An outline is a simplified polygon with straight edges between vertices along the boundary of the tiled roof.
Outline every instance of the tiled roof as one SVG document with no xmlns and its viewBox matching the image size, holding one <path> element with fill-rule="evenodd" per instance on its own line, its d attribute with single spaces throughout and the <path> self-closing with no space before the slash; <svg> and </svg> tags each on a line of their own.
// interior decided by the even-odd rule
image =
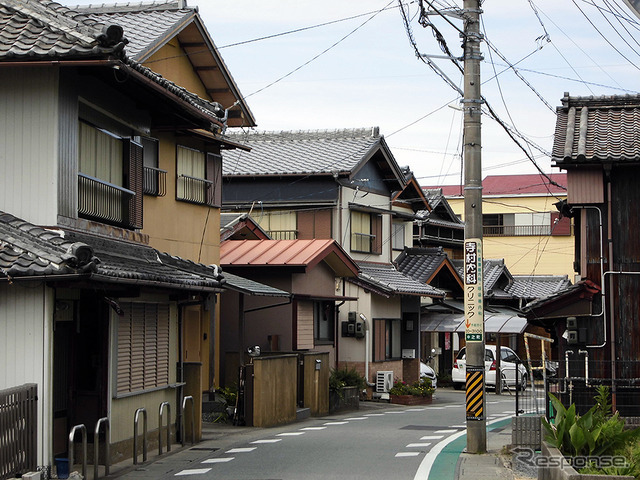
<svg viewBox="0 0 640 480">
<path fill-rule="evenodd" d="M 246 239 L 269 239 L 269 236 L 252 217 L 245 213 L 244 214 L 232 213 L 222 213 L 220 216 L 220 240 L 223 242 L 232 238 L 239 233 L 246 237 Z"/>
<path fill-rule="evenodd" d="M 104 25 L 50 0 L 0 0 L 0 60 L 25 59 L 34 60 L 42 58 L 48 59 L 70 57 L 99 57 L 121 52 L 126 42 L 120 33 L 120 38 L 114 37 L 112 42 L 103 31 Z"/>
<path fill-rule="evenodd" d="M 413 249 L 406 249 L 396 258 L 395 263 L 399 271 L 417 280 L 422 283 L 429 281 L 437 271 L 448 258 L 448 257 L 441 247 L 433 247 L 435 248 Z"/>
<path fill-rule="evenodd" d="M 523 174 L 521 175 L 489 175 L 484 178 L 482 182 L 482 193 L 483 197 L 490 196 L 535 195 L 549 195 L 566 194 L 566 189 L 560 188 L 548 181 L 550 180 L 539 174 Z M 428 191 L 434 189 L 441 189 L 445 197 L 460 197 L 464 195 L 464 186 L 458 185 L 449 185 L 438 187 L 423 187 L 423 190 Z M 546 175 L 554 182 L 562 186 L 567 187 L 566 173 L 555 173 Z"/>
<path fill-rule="evenodd" d="M 152 49 L 157 46 L 158 39 L 166 39 L 170 33 L 175 32 L 177 26 L 182 25 L 196 13 L 197 9 L 191 7 L 179 8 L 178 1 L 155 1 L 151 2 L 131 2 L 111 4 L 103 4 L 81 5 L 70 7 L 97 22 L 103 23 L 108 22 L 122 26 L 129 43 L 126 48 L 127 54 L 135 60 L 139 60 Z"/>
<path fill-rule="evenodd" d="M 0 61 L 13 61 L 85 59 L 119 60 L 123 68 L 134 70 L 133 74 L 141 74 L 202 113 L 220 122 L 224 117 L 225 111 L 219 103 L 207 101 L 188 91 L 126 56 L 125 46 L 127 42 L 120 27 L 114 24 L 103 23 L 50 0 L 0 0 Z"/>
<path fill-rule="evenodd" d="M 0 212 L 0 278 L 11 279 L 50 276 L 52 280 L 61 275 L 71 275 L 98 281 L 129 283 L 134 280 L 137 284 L 163 287 L 171 289 L 204 290 L 212 291 L 220 288 L 224 282 L 221 270 L 216 266 L 201 266 L 201 271 L 207 273 L 196 272 L 193 263 L 176 257 L 169 257 L 148 246 L 84 233 L 45 229 L 31 224 L 6 213 Z"/>
<path fill-rule="evenodd" d="M 604 162 L 637 162 L 640 157 L 640 95 L 588 97 L 572 97 L 566 92 L 561 106 L 556 109 L 557 116 L 552 158 L 558 165 L 566 164 Z"/>
<path fill-rule="evenodd" d="M 356 262 L 360 268 L 360 273 L 357 278 L 348 279 L 349 281 L 374 291 L 385 296 L 398 295 L 413 295 L 444 298 L 445 292 L 418 281 L 400 272 L 391 264 L 383 264 L 359 261 L 361 262 Z"/>
<path fill-rule="evenodd" d="M 507 289 L 509 293 L 515 297 L 526 299 L 542 298 L 556 293 L 569 287 L 571 283 L 567 276 L 543 276 L 513 276 L 513 284 Z"/>
<path fill-rule="evenodd" d="M 351 171 L 376 148 L 386 148 L 383 138 L 379 136 L 376 129 L 348 129 L 331 131 L 302 131 L 229 134 L 227 138 L 251 147 L 251 153 L 224 150 L 223 175 L 261 175 L 330 173 Z"/>
<path fill-rule="evenodd" d="M 513 282 L 513 278 L 506 266 L 503 259 L 483 259 L 483 283 L 485 296 L 505 297 L 509 297 L 508 288 Z M 464 281 L 464 260 L 456 259 L 451 261 Z"/>
</svg>

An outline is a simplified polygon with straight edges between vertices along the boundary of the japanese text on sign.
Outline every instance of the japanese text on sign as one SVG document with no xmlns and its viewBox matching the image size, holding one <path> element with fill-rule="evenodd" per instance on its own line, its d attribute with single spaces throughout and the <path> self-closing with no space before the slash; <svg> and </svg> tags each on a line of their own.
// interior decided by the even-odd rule
<svg viewBox="0 0 640 480">
<path fill-rule="evenodd" d="M 465 338 L 467 342 L 481 342 L 483 338 L 484 328 L 483 295 L 482 248 L 481 239 L 470 239 L 465 241 L 464 262 L 464 279 L 465 283 L 464 287 L 465 317 Z"/>
</svg>

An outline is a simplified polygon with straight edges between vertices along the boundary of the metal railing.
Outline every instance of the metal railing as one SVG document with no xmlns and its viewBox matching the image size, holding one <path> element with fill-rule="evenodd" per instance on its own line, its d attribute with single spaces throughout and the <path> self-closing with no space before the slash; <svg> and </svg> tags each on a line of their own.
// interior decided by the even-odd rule
<svg viewBox="0 0 640 480">
<path fill-rule="evenodd" d="M 143 172 L 143 194 L 152 195 L 161 197 L 166 195 L 166 175 L 168 171 L 153 167 L 145 166 Z"/>
<path fill-rule="evenodd" d="M 268 230 L 267 233 L 273 240 L 293 240 L 297 239 L 297 234 L 298 236 L 297 230 Z"/>
<path fill-rule="evenodd" d="M 212 204 L 213 200 L 212 196 L 209 192 L 213 190 L 213 182 L 205 179 L 184 175 L 179 175 L 177 181 L 177 199 L 199 204 Z"/>
<path fill-rule="evenodd" d="M 79 216 L 86 218 L 129 228 L 134 227 L 130 218 L 130 206 L 135 197 L 135 192 L 119 186 L 79 173 L 78 176 L 78 212 Z"/>
<path fill-rule="evenodd" d="M 95 427 L 94 436 L 94 479 L 98 479 L 99 467 L 99 438 L 100 428 L 103 424 L 105 427 L 105 451 L 104 455 L 105 461 L 105 476 L 109 476 L 110 464 L 110 447 L 109 440 L 110 426 L 108 417 L 103 417 L 98 420 Z"/>
<path fill-rule="evenodd" d="M 71 430 L 69 435 L 68 448 L 68 459 L 69 471 L 73 471 L 74 459 L 74 442 L 75 436 L 77 431 L 80 431 L 81 435 L 83 451 L 82 466 L 82 477 L 86 479 L 87 465 L 87 430 L 84 424 L 80 424 L 74 426 Z"/>
<path fill-rule="evenodd" d="M 483 226 L 483 236 L 546 236 L 551 235 L 551 225 L 496 225 L 494 226 Z"/>
<path fill-rule="evenodd" d="M 185 443 L 185 412 L 187 401 L 189 401 L 191 405 L 191 443 L 195 445 L 195 421 L 194 400 L 192 396 L 185 396 L 182 401 L 181 416 L 182 420 L 180 425 L 181 429 L 181 443 L 183 447 Z"/>
<path fill-rule="evenodd" d="M 169 402 L 162 402 L 159 407 L 158 434 L 158 443 L 159 455 L 162 455 L 162 441 L 163 419 L 163 414 L 165 406 L 167 410 L 167 423 L 166 427 L 167 435 L 167 452 L 171 452 L 171 427 L 170 429 L 171 421 L 171 407 Z"/>
<path fill-rule="evenodd" d="M 25 384 L 18 387 L 0 391 L 0 478 L 10 478 L 18 473 L 35 469 L 37 465 L 37 384 Z"/>
<path fill-rule="evenodd" d="M 353 232 L 351 239 L 351 250 L 360 252 L 371 253 L 373 250 L 373 244 L 376 238 L 376 236 L 372 234 L 358 233 Z"/>
<path fill-rule="evenodd" d="M 147 413 L 145 408 L 138 408 L 135 413 L 134 418 L 134 427 L 133 450 L 133 463 L 135 466 L 138 462 L 138 423 L 140 415 L 142 412 L 143 422 L 143 462 L 147 462 Z"/>
</svg>

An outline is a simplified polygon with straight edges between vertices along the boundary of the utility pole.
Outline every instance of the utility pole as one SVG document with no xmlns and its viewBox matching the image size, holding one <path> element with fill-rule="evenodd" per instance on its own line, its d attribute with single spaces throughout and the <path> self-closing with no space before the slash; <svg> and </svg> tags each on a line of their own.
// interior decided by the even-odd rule
<svg viewBox="0 0 640 480">
<path fill-rule="evenodd" d="M 464 278 L 466 362 L 466 401 L 467 453 L 485 453 L 487 448 L 485 406 L 485 369 L 484 364 L 485 348 L 483 271 L 482 238 L 482 180 L 481 157 L 481 112 L 482 102 L 480 88 L 481 81 L 480 64 L 482 57 L 480 46 L 482 39 L 480 31 L 480 0 L 463 0 L 464 28 L 464 95 L 462 100 L 464 113 L 464 172 L 465 177 L 464 196 L 465 228 L 465 267 Z"/>
</svg>

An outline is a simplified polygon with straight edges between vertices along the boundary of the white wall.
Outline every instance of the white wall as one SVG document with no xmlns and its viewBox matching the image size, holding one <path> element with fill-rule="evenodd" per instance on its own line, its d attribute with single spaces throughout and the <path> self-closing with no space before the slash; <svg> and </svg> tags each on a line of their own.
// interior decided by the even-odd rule
<svg viewBox="0 0 640 480">
<path fill-rule="evenodd" d="M 52 367 L 51 362 L 53 334 L 52 330 L 53 290 L 41 284 L 15 282 L 11 284 L 0 283 L 0 366 L 0 390 L 36 382 L 38 390 L 38 465 L 48 464 L 51 456 L 52 434 L 51 414 L 52 410 Z"/>
<path fill-rule="evenodd" d="M 58 72 L 52 68 L 28 67 L 24 68 L 0 68 L 0 152 L 0 210 L 39 225 L 56 225 L 57 221 L 58 95 Z"/>
</svg>

